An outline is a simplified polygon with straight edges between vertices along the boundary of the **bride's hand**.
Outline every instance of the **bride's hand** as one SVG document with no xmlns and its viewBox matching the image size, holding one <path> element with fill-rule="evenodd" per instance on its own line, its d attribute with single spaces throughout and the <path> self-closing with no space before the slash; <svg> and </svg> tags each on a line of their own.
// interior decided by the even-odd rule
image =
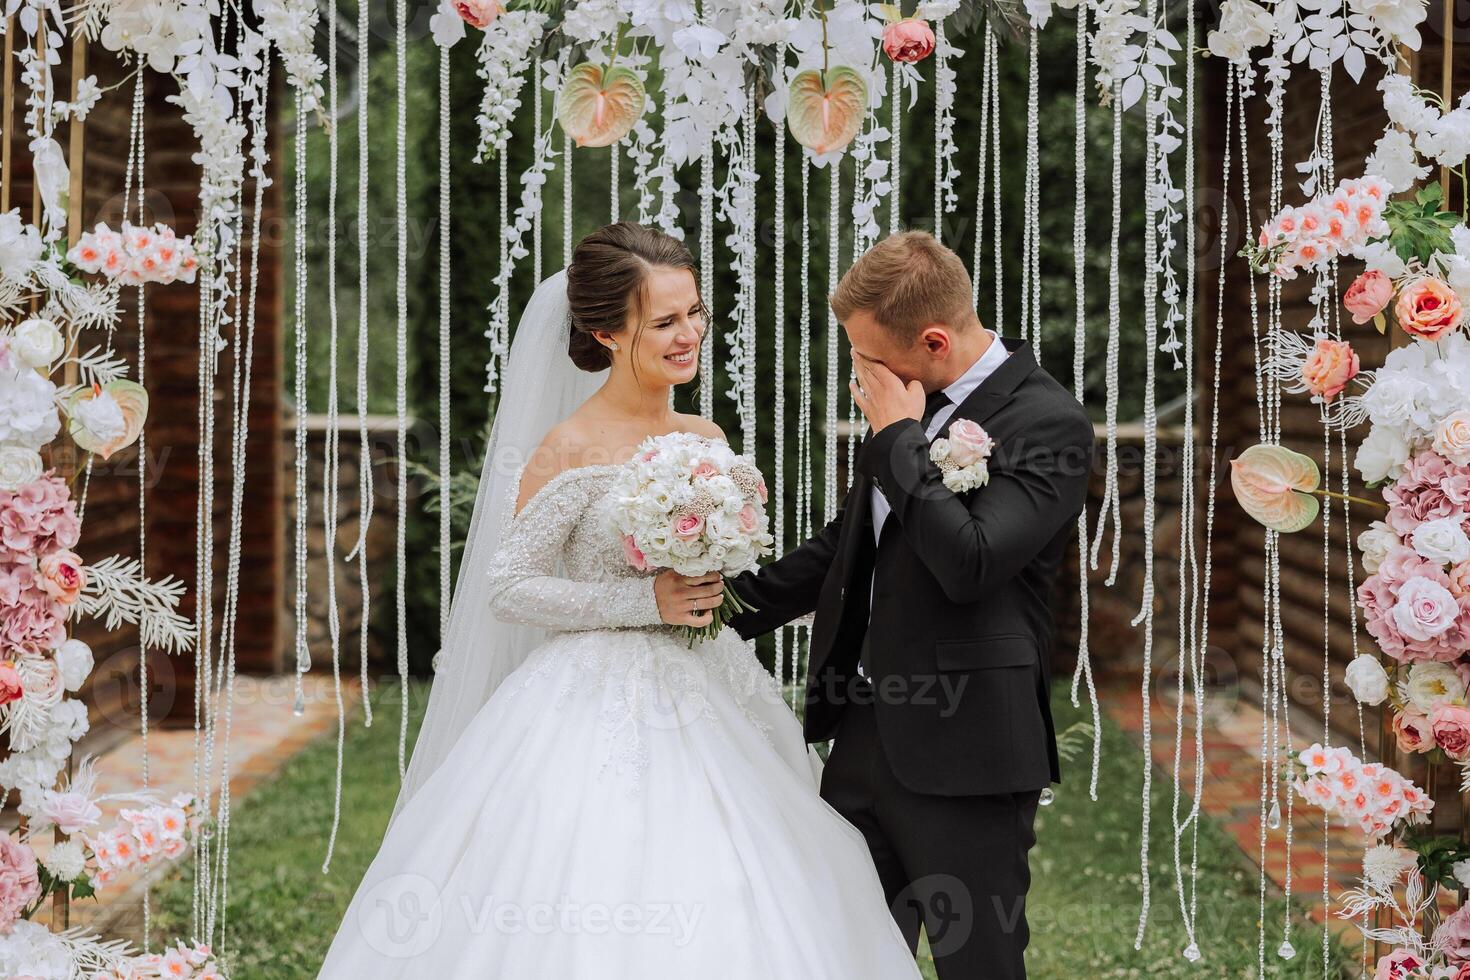
<svg viewBox="0 0 1470 980">
<path fill-rule="evenodd" d="M 723 600 L 723 580 L 718 572 L 696 577 L 685 576 L 667 568 L 658 574 L 654 581 L 654 592 L 660 616 L 664 623 L 671 625 L 702 627 L 711 624 L 712 610 L 719 607 Z"/>
</svg>

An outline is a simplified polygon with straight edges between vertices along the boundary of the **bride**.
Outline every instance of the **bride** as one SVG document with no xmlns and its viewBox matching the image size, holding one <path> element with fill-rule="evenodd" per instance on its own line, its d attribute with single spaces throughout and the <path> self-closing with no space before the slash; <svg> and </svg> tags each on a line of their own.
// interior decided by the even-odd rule
<svg viewBox="0 0 1470 980">
<path fill-rule="evenodd" d="M 819 765 L 771 677 L 731 629 L 690 649 L 676 627 L 706 625 L 721 599 L 718 576 L 686 579 L 668 570 L 652 575 L 633 572 L 608 521 L 611 481 L 644 438 L 680 430 L 723 439 L 714 423 L 670 409 L 671 387 L 694 379 L 707 318 L 688 249 L 661 232 L 624 222 L 598 230 L 577 245 L 570 268 L 540 284 L 524 314 L 514 342 L 427 713 L 386 837 L 347 912 L 319 975 L 326 978 L 650 980 L 716 976 L 728 980 L 912 980 L 920 975 L 889 910 L 863 838 L 817 795 Z"/>
</svg>

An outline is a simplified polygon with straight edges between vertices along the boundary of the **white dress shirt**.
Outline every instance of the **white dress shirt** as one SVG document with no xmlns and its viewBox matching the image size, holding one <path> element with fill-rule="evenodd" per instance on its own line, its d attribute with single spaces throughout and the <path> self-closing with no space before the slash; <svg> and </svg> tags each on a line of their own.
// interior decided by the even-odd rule
<svg viewBox="0 0 1470 980">
<path fill-rule="evenodd" d="M 943 390 L 950 401 L 935 413 L 926 430 L 926 438 L 931 441 L 935 438 L 956 409 L 1010 354 L 993 331 L 986 329 L 993 339 L 985 351 L 959 378 Z M 884 522 L 892 509 L 882 493 L 875 485 L 871 491 L 871 508 L 873 531 L 876 541 L 881 535 Z"/>
</svg>

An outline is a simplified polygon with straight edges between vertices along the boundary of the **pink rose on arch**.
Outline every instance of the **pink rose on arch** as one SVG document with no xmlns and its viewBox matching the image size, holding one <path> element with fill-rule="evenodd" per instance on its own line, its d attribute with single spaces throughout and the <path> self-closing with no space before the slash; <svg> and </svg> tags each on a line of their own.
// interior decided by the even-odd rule
<svg viewBox="0 0 1470 980">
<path fill-rule="evenodd" d="M 24 693 L 22 681 L 13 661 L 6 660 L 0 663 L 0 705 L 8 704 L 20 699 Z"/>
<path fill-rule="evenodd" d="M 1405 949 L 1397 949 L 1378 960 L 1373 980 L 1401 980 L 1413 971 L 1425 965 L 1412 951 Z"/>
<path fill-rule="evenodd" d="M 959 466 L 963 467 L 972 465 L 987 459 L 993 448 L 993 440 L 980 425 L 969 419 L 958 419 L 950 425 L 947 436 L 950 448 L 950 459 Z"/>
<path fill-rule="evenodd" d="M 1453 627 L 1459 615 L 1458 603 L 1446 584 L 1424 577 L 1415 577 L 1402 585 L 1398 592 L 1393 610 L 1394 622 L 1400 633 L 1413 640 L 1426 641 L 1434 639 Z"/>
<path fill-rule="evenodd" d="M 1457 597 L 1470 595 L 1470 560 L 1454 566 L 1449 573 L 1449 590 Z"/>
<path fill-rule="evenodd" d="M 503 10 L 502 5 L 496 0 L 455 0 L 454 7 L 457 14 L 467 23 L 479 29 L 483 29 L 489 26 Z"/>
<path fill-rule="evenodd" d="M 649 567 L 645 556 L 637 546 L 631 535 L 625 535 L 622 542 L 625 558 L 632 567 L 639 571 L 646 571 Z"/>
<path fill-rule="evenodd" d="M 49 595 L 65 606 L 75 603 L 86 583 L 86 574 L 80 557 L 71 551 L 57 551 L 45 555 L 41 560 L 39 566 L 42 588 Z"/>
<path fill-rule="evenodd" d="M 0 836 L 0 931 L 8 931 L 28 905 L 40 897 L 41 891 L 35 854 L 29 846 L 8 836 Z"/>
<path fill-rule="evenodd" d="M 927 22 L 916 18 L 910 18 L 888 24 L 883 31 L 883 50 L 893 61 L 905 63 L 916 63 L 925 59 L 934 51 L 936 40 L 933 30 Z"/>
<path fill-rule="evenodd" d="M 1462 907 L 1444 920 L 1434 932 L 1434 940 L 1437 946 L 1443 949 L 1452 963 L 1462 964 L 1470 960 L 1470 914 Z M 1466 971 L 1463 966 L 1460 972 L 1456 974 L 1456 980 Z"/>
<path fill-rule="evenodd" d="M 1393 298 L 1393 285 L 1389 277 L 1379 270 L 1370 270 L 1359 275 L 1348 288 L 1344 295 L 1343 304 L 1352 316 L 1354 322 L 1358 324 L 1366 323 L 1383 310 Z"/>
<path fill-rule="evenodd" d="M 101 818 L 101 811 L 88 797 L 81 793 L 48 791 L 41 807 L 41 817 L 67 834 L 74 834 L 96 825 Z"/>
<path fill-rule="evenodd" d="M 1302 378 L 1310 392 L 1328 403 L 1346 387 L 1347 383 L 1359 373 L 1360 365 L 1359 358 L 1348 342 L 1321 337 L 1303 365 Z"/>
<path fill-rule="evenodd" d="M 1401 751 L 1412 753 L 1423 753 L 1432 750 L 1435 746 L 1431 731 L 1429 718 L 1415 712 L 1404 710 L 1394 716 L 1392 724 L 1397 744 Z"/>
<path fill-rule="evenodd" d="M 1462 761 L 1470 756 L 1470 708 L 1457 705 L 1444 704 L 1437 707 L 1430 716 L 1431 729 L 1435 742 L 1453 760 Z"/>
<path fill-rule="evenodd" d="M 675 516 L 671 529 L 675 536 L 684 540 L 691 540 L 698 537 L 704 529 L 704 519 L 700 515 L 692 513 L 686 513 Z"/>
<path fill-rule="evenodd" d="M 1459 327 L 1462 320 L 1461 303 L 1455 291 L 1445 282 L 1435 277 L 1426 275 L 1412 281 L 1401 290 L 1395 306 L 1395 316 L 1402 329 L 1411 336 L 1433 342 L 1440 340 Z"/>
<path fill-rule="evenodd" d="M 1470 596 L 1452 596 L 1457 611 L 1453 624 L 1442 632 L 1431 636 L 1423 629 L 1415 630 L 1429 638 L 1422 639 L 1402 633 L 1396 611 L 1402 590 L 1411 581 L 1422 579 L 1437 584 L 1449 593 L 1450 579 L 1442 566 L 1424 559 L 1411 549 L 1400 545 L 1390 547 L 1377 570 L 1360 584 L 1357 591 L 1358 606 L 1363 610 L 1366 627 L 1386 654 L 1404 663 L 1431 660 L 1455 662 L 1470 644 Z M 1409 592 L 1411 602 L 1416 599 L 1415 593 L 1426 587 L 1417 586 Z M 1403 613 L 1413 622 L 1414 608 L 1406 608 Z"/>
</svg>

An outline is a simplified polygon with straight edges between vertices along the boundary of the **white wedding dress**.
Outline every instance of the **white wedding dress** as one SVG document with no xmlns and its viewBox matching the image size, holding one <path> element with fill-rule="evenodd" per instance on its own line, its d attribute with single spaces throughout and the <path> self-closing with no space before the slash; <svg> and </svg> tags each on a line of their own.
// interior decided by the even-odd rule
<svg viewBox="0 0 1470 980">
<path fill-rule="evenodd" d="M 336 936 L 320 975 L 328 980 L 494 978 L 509 980 L 912 980 L 920 975 L 888 909 L 864 839 L 817 795 L 819 765 L 771 677 L 732 630 L 691 649 L 675 629 L 661 624 L 649 578 L 630 569 L 609 518 L 613 464 L 569 469 L 551 480 L 502 529 L 483 597 L 497 618 L 553 631 L 496 689 L 443 760 L 397 815 Z"/>
</svg>

